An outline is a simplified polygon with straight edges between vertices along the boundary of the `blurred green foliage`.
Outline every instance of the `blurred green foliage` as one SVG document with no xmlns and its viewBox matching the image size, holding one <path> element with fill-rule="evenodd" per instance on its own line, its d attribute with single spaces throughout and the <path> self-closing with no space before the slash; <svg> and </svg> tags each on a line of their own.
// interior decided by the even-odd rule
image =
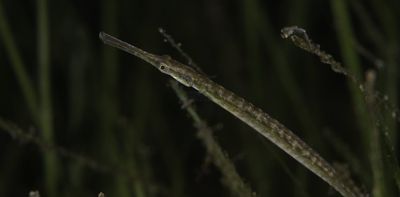
<svg viewBox="0 0 400 197">
<path fill-rule="evenodd" d="M 177 0 L 164 1 L 124 0 L 81 1 L 75 0 L 46 1 L 0 0 L 0 119 L 10 121 L 26 132 L 42 139 L 41 143 L 54 144 L 69 154 L 64 154 L 52 146 L 42 146 L 5 132 L 0 132 L 0 196 L 27 196 L 30 190 L 39 190 L 43 196 L 94 196 L 101 191 L 108 196 L 136 196 L 140 197 L 161 196 L 230 196 L 221 182 L 221 174 L 217 168 L 209 164 L 204 146 L 196 137 L 196 128 L 181 108 L 181 104 L 167 84 L 168 78 L 137 58 L 103 45 L 98 38 L 98 32 L 104 31 L 151 52 L 169 55 L 184 62 L 178 53 L 165 42 L 157 30 L 160 26 L 182 43 L 182 47 L 212 79 L 256 104 L 296 133 L 331 163 L 337 163 L 373 196 L 399 196 L 396 180 L 398 165 L 393 157 L 386 157 L 391 148 L 397 153 L 397 122 L 391 117 L 398 101 L 399 80 L 398 73 L 399 60 L 400 0 L 342 0 L 320 1 L 316 0 L 278 1 L 244 0 L 240 1 L 216 0 L 191 1 Z M 338 196 L 328 185 L 248 127 L 193 90 L 187 89 L 197 106 L 198 113 L 211 125 L 222 125 L 222 129 L 214 129 L 214 135 L 231 159 L 246 183 L 260 196 Z M 377 73 L 375 90 L 390 101 L 392 106 L 375 105 L 379 110 L 371 110 L 356 87 L 345 77 L 335 73 L 313 56 L 297 48 L 289 42 L 280 38 L 280 28 L 296 25 L 306 29 L 310 37 L 338 59 L 356 76 L 363 80 L 367 69 Z M 70 155 L 80 154 L 97 162 L 92 163 L 78 159 Z M 6 126 L 2 124 L 0 131 L 7 131 Z M 389 137 L 382 141 L 381 134 Z"/>
</svg>

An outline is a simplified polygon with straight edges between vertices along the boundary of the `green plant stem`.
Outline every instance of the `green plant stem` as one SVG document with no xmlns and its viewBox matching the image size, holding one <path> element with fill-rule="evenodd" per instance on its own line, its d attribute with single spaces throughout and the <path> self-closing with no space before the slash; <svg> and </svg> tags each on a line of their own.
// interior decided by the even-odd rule
<svg viewBox="0 0 400 197">
<path fill-rule="evenodd" d="M 272 64 L 278 73 L 280 82 L 281 82 L 285 92 L 288 96 L 295 110 L 293 110 L 302 126 L 304 132 L 306 137 L 310 141 L 314 144 L 319 144 L 316 146 L 321 147 L 320 139 L 315 137 L 318 130 L 315 124 L 315 121 L 310 111 L 305 103 L 307 103 L 301 93 L 297 82 L 294 80 L 295 78 L 287 61 L 286 55 L 284 52 L 284 48 L 275 41 L 277 40 L 273 38 L 278 36 L 272 31 L 273 27 L 270 20 L 266 14 L 259 10 L 260 6 L 257 0 L 249 0 L 254 2 L 247 5 L 253 7 L 251 10 L 257 13 L 255 16 L 261 25 L 252 31 L 260 32 L 265 45 L 269 51 L 273 51 L 273 55 L 271 57 Z"/>
<path fill-rule="evenodd" d="M 54 138 L 52 120 L 53 116 L 52 115 L 51 90 L 50 67 L 50 51 L 49 49 L 50 45 L 49 40 L 50 40 L 48 19 L 47 4 L 47 0 L 37 0 L 37 13 L 38 29 L 37 36 L 38 46 L 37 52 L 39 71 L 39 81 L 40 103 L 40 108 L 39 112 L 40 122 L 39 124 L 42 132 L 42 136 L 44 140 L 49 142 L 53 144 Z M 57 196 L 58 172 L 57 159 L 55 153 L 48 153 L 44 155 L 44 164 L 45 170 L 44 170 L 46 186 L 47 191 L 49 196 Z"/>
<path fill-rule="evenodd" d="M 30 79 L 25 69 L 26 67 L 17 48 L 14 38 L 12 34 L 7 20 L 5 14 L 2 4 L 2 1 L 0 1 L 0 35 L 7 53 L 11 62 L 12 69 L 13 69 L 20 87 L 21 87 L 22 93 L 29 110 L 33 118 L 37 117 L 38 108 L 37 103 L 37 99 L 34 88 Z"/>
<path fill-rule="evenodd" d="M 379 20 L 386 37 L 386 42 L 382 42 L 380 49 L 382 50 L 386 67 L 385 72 L 382 77 L 384 82 L 384 89 L 386 94 L 392 103 L 395 108 L 398 106 L 398 70 L 399 60 L 398 55 L 400 50 L 399 47 L 399 32 L 398 17 L 394 14 L 399 11 L 399 7 L 391 7 L 388 2 L 383 2 L 375 0 L 371 0 L 372 7 L 374 8 Z M 393 144 L 396 148 L 398 139 L 397 128 L 397 124 L 393 119 L 391 111 L 386 111 L 385 118 Z"/>
<path fill-rule="evenodd" d="M 135 181 L 131 184 L 134 192 L 134 196 L 137 197 L 146 197 L 146 191 L 144 185 L 146 185 L 147 184 L 145 179 L 143 175 L 146 174 L 147 169 L 143 168 L 139 168 L 140 163 L 145 163 L 146 159 L 141 158 L 137 157 L 137 153 L 136 151 L 141 149 L 140 144 L 140 140 L 142 139 L 136 139 L 139 137 L 138 134 L 141 129 L 143 130 L 139 125 L 139 129 L 136 123 L 133 124 L 127 124 L 124 129 L 125 137 L 128 140 L 124 143 L 125 161 L 129 169 L 130 173 L 134 176 L 136 181 Z M 127 143 L 128 141 L 132 143 Z"/>
<path fill-rule="evenodd" d="M 266 70 L 262 67 L 260 46 L 259 29 L 257 28 L 260 24 L 259 19 L 259 15 L 257 11 L 257 2 L 253 0 L 248 0 L 244 1 L 239 1 L 239 7 L 243 13 L 244 33 L 245 37 L 246 67 L 248 67 L 249 77 L 251 80 L 249 84 L 250 91 L 257 100 L 261 103 L 265 98 L 265 88 L 259 85 L 264 83 L 264 81 Z M 267 157 L 260 160 L 258 152 L 259 148 L 245 136 L 240 136 L 243 140 L 243 144 L 249 144 L 243 147 L 249 154 L 247 161 L 247 167 L 251 175 L 252 179 L 256 180 L 256 187 L 261 196 L 270 192 L 273 187 L 269 179 L 264 178 L 266 174 L 270 174 L 272 166 Z"/>
<path fill-rule="evenodd" d="M 118 148 L 116 132 L 117 113 L 118 105 L 116 97 L 117 93 L 117 85 L 118 65 L 119 59 L 115 51 L 113 51 L 103 48 L 101 61 L 103 66 L 100 70 L 100 75 L 102 79 L 101 84 L 99 103 L 100 115 L 99 114 L 100 124 L 99 123 L 100 131 L 100 138 L 102 142 L 102 147 L 106 158 L 110 159 L 114 163 L 123 163 L 124 165 L 128 165 L 123 155 Z M 109 31 L 116 33 L 118 30 L 118 9 L 119 1 L 109 0 L 102 0 L 100 5 L 101 13 L 101 23 L 103 27 Z M 128 183 L 126 177 L 120 176 L 113 177 L 112 186 L 114 189 L 112 192 L 108 192 L 110 196 L 114 196 L 125 197 L 130 196 L 130 190 L 133 189 L 131 184 Z M 128 143 L 125 140 L 124 143 Z"/>
<path fill-rule="evenodd" d="M 129 168 L 142 180 L 139 182 L 135 182 L 133 186 L 136 197 L 142 197 L 151 196 L 150 188 L 149 185 L 155 185 L 153 171 L 150 159 L 148 154 L 138 153 L 138 150 L 146 149 L 144 145 L 146 131 L 150 128 L 146 127 L 149 123 L 154 118 L 151 113 L 153 110 L 148 107 L 153 107 L 151 99 L 155 97 L 152 93 L 150 85 L 147 80 L 149 76 L 145 69 L 140 69 L 130 74 L 135 75 L 127 83 L 136 84 L 132 94 L 135 95 L 140 95 L 133 98 L 132 103 L 133 103 L 132 112 L 134 114 L 139 114 L 134 116 L 131 121 L 132 127 L 125 135 L 126 141 L 125 141 L 127 156 L 131 160 Z"/>
<path fill-rule="evenodd" d="M 378 133 L 374 124 L 376 121 L 373 116 L 369 115 L 367 106 L 363 97 L 363 94 L 357 86 L 359 84 L 354 84 L 352 81 L 348 80 L 349 87 L 355 109 L 359 127 L 362 132 L 360 135 L 364 137 L 364 142 L 369 158 L 372 173 L 373 183 L 372 195 L 375 197 L 386 197 L 386 191 L 384 170 L 382 154 L 380 147 L 380 141 Z M 358 79 L 362 79 L 362 75 L 360 61 L 357 55 L 354 47 L 355 45 L 355 41 L 348 12 L 347 5 L 344 0 L 331 0 L 332 10 L 338 35 L 339 44 L 341 48 L 341 52 L 344 60 L 344 64 L 348 66 L 349 71 Z"/>
<path fill-rule="evenodd" d="M 317 134 L 318 132 L 318 126 L 313 115 L 307 105 L 306 101 L 302 95 L 296 79 L 293 74 L 292 69 L 288 63 L 284 47 L 276 41 L 278 36 L 274 31 L 274 28 L 269 17 L 261 9 L 260 0 L 247 0 L 242 3 L 247 7 L 245 10 L 246 21 L 246 26 L 245 28 L 248 35 L 253 37 L 256 36 L 260 40 L 248 39 L 248 42 L 252 41 L 256 43 L 249 46 L 258 47 L 262 46 L 259 43 L 261 42 L 272 55 L 269 57 L 269 61 L 271 61 L 271 65 L 278 75 L 278 81 L 282 84 L 283 90 L 287 97 L 291 106 L 294 110 L 293 111 L 301 126 L 305 139 L 320 149 L 323 149 L 323 144 Z M 299 168 L 297 179 L 307 179 L 304 168 Z M 265 71 L 261 76 L 262 80 L 258 82 L 256 80 L 253 84 L 258 87 L 265 87 L 258 85 L 263 83 L 264 78 L 267 74 Z M 260 58 L 259 56 L 255 56 L 254 53 L 260 53 L 259 50 L 248 51 L 251 55 L 248 59 Z M 304 187 L 307 187 L 307 180 L 299 181 L 295 181 L 302 184 L 303 188 L 295 188 L 300 191 L 304 191 Z M 254 90 L 257 91 L 265 92 L 265 88 L 264 90 Z M 259 75 L 260 71 L 253 71 Z M 303 1 L 301 4 L 305 4 Z M 263 165 L 262 168 L 266 168 Z M 256 172 L 258 174 L 264 174 Z"/>
<path fill-rule="evenodd" d="M 262 86 L 259 85 L 263 83 L 264 78 L 264 74 L 266 71 L 262 64 L 260 54 L 261 56 L 260 46 L 261 48 L 259 35 L 257 31 L 259 22 L 259 15 L 257 11 L 257 0 L 247 0 L 242 3 L 244 22 L 245 38 L 245 42 L 246 60 L 247 60 L 246 64 L 249 68 L 248 67 L 248 71 L 250 75 L 252 91 L 251 91 L 255 96 L 256 99 L 261 100 L 265 99 L 265 91 L 263 91 Z"/>
<path fill-rule="evenodd" d="M 383 72 L 378 76 L 382 80 L 383 89 L 390 102 L 393 109 L 397 109 L 398 105 L 398 70 L 399 60 L 398 56 L 399 52 L 399 30 L 398 19 L 399 7 L 394 5 L 399 4 L 397 1 L 393 2 L 385 2 L 374 0 L 370 0 L 371 7 L 375 13 L 385 35 L 385 42 L 381 42 L 379 49 L 382 53 L 384 59 L 385 65 Z M 393 176 L 396 182 L 398 192 L 400 192 L 400 178 L 398 162 L 396 156 L 395 150 L 398 145 L 398 136 L 396 120 L 399 120 L 397 116 L 393 116 L 393 110 L 383 110 L 385 126 L 387 127 L 384 133 L 380 133 L 383 139 L 384 152 L 383 152 L 386 157 L 385 164 L 390 167 L 388 172 L 388 176 Z"/>
</svg>

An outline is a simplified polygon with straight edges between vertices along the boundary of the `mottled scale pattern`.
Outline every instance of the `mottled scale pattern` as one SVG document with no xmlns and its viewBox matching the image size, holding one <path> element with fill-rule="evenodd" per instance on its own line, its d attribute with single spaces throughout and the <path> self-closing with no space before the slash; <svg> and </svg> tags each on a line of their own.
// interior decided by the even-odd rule
<svg viewBox="0 0 400 197">
<path fill-rule="evenodd" d="M 334 187 L 339 191 L 346 196 L 363 196 L 354 184 L 345 184 L 341 181 L 334 168 L 314 150 L 290 130 L 259 108 L 248 102 L 243 98 L 238 96 L 216 83 L 207 78 L 202 78 L 201 80 L 197 80 L 197 83 L 194 83 L 195 88 L 219 105 L 239 118 L 259 132 L 259 133 L 268 138 L 290 155 Z"/>
</svg>

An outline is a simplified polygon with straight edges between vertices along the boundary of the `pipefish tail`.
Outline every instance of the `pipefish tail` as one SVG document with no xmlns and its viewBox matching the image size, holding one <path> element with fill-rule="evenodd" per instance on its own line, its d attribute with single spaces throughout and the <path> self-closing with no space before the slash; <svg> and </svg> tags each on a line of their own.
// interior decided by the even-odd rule
<svg viewBox="0 0 400 197">
<path fill-rule="evenodd" d="M 166 74 L 172 77 L 184 85 L 195 89 L 218 105 L 238 118 L 275 144 L 307 168 L 328 183 L 342 195 L 346 197 L 355 197 L 368 196 L 361 192 L 359 188 L 355 186 L 353 182 L 347 178 L 343 178 L 329 163 L 290 130 L 256 106 L 211 80 L 207 76 L 186 65 L 174 60 L 168 56 L 161 56 L 149 53 L 103 32 L 100 31 L 99 38 L 106 44 L 119 49 L 136 56 L 151 64 L 161 72 Z"/>
</svg>

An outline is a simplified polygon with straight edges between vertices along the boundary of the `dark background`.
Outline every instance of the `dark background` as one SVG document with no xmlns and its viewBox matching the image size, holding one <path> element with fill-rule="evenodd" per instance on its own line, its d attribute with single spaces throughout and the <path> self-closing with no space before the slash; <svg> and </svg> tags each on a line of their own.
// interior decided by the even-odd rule
<svg viewBox="0 0 400 197">
<path fill-rule="evenodd" d="M 182 62 L 187 62 L 158 33 L 158 27 L 164 28 L 212 79 L 258 106 L 292 130 L 330 162 L 338 164 L 344 173 L 349 173 L 363 189 L 377 196 L 398 196 L 398 188 L 394 182 L 396 164 L 383 147 L 396 147 L 396 123 L 390 117 L 397 103 L 399 54 L 400 0 L 333 0 L 329 1 L 311 0 L 280 1 L 244 0 L 207 0 L 199 1 L 177 0 L 139 0 L 135 1 L 121 0 L 86 1 L 72 0 L 0 0 L 0 117 L 2 121 L 0 136 L 0 196 L 27 196 L 30 190 L 39 190 L 43 196 L 96 196 L 99 191 L 113 197 L 136 196 L 231 196 L 230 192 L 220 181 L 221 171 L 210 163 L 202 142 L 198 140 L 193 122 L 181 108 L 182 104 L 168 85 L 169 77 L 162 74 L 151 66 L 135 57 L 105 45 L 98 38 L 99 31 L 104 31 L 155 54 L 167 54 Z M 186 88 L 201 115 L 214 130 L 214 136 L 232 160 L 243 180 L 260 196 L 340 196 L 324 182 L 256 132 L 194 90 Z M 331 54 L 363 82 L 366 70 L 375 72 L 377 77 L 375 89 L 382 95 L 378 98 L 389 98 L 391 105 L 373 105 L 381 118 L 370 117 L 375 111 L 365 107 L 363 96 L 348 77 L 333 72 L 328 65 L 321 63 L 318 58 L 298 48 L 289 41 L 280 38 L 280 28 L 296 25 L 307 30 L 309 36 L 326 51 Z M 388 133 L 388 140 L 382 140 L 381 133 Z M 88 166 L 88 159 L 96 160 L 95 165 Z M 380 127 L 374 131 L 374 123 L 380 123 Z M 31 140 L 30 134 L 40 141 Z"/>
</svg>

